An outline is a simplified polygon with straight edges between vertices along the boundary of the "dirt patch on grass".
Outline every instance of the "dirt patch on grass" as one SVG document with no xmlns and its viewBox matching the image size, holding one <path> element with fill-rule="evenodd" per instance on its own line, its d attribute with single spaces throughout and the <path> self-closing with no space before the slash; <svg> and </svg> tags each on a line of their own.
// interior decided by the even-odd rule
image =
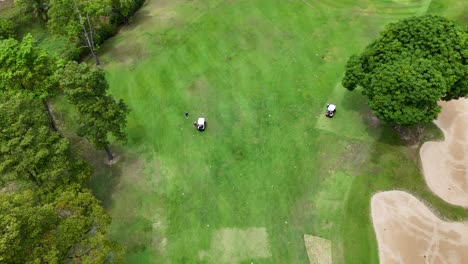
<svg viewBox="0 0 468 264">
<path fill-rule="evenodd" d="M 389 191 L 375 194 L 372 198 L 371 203 L 372 219 L 378 242 L 380 263 L 382 264 L 389 263 L 449 263 L 453 264 L 460 263 L 465 263 L 468 258 L 468 222 L 459 223 L 453 222 L 446 222 L 439 219 L 421 202 L 412 195 L 402 191 Z"/>
<path fill-rule="evenodd" d="M 318 237 L 305 234 L 304 237 L 304 241 L 307 252 L 309 258 L 310 264 L 332 264 L 332 245 L 330 240 L 325 239 Z"/>
<path fill-rule="evenodd" d="M 195 100 L 197 98 L 198 98 L 202 99 L 207 97 L 208 96 L 209 86 L 208 82 L 204 79 L 196 79 L 198 80 L 194 80 L 188 87 L 187 92 L 189 96 Z"/>
<path fill-rule="evenodd" d="M 250 260 L 262 258 L 267 258 L 271 257 L 271 253 L 270 246 L 268 242 L 268 235 L 265 228 L 249 228 L 245 229 L 233 228 L 225 228 L 217 231 L 212 238 L 211 247 L 210 251 L 203 251 L 199 253 L 199 256 L 202 261 L 207 261 L 210 263 L 239 263 Z"/>
<path fill-rule="evenodd" d="M 338 51 L 336 47 L 334 47 L 332 48 L 327 50 L 321 57 L 323 62 L 328 63 L 329 63 L 333 62 L 337 60 L 339 56 L 338 55 Z"/>
<path fill-rule="evenodd" d="M 10 8 L 13 6 L 14 2 L 13 0 L 0 0 L 0 15 L 1 13 L 1 12 Z"/>
<path fill-rule="evenodd" d="M 448 102 L 441 102 L 442 111 L 435 123 L 444 132 L 445 140 L 441 142 L 427 142 L 421 147 L 420 152 L 425 179 L 430 189 L 436 194 L 449 203 L 466 207 L 468 207 L 468 129 L 468 99 L 461 99 Z"/>
</svg>

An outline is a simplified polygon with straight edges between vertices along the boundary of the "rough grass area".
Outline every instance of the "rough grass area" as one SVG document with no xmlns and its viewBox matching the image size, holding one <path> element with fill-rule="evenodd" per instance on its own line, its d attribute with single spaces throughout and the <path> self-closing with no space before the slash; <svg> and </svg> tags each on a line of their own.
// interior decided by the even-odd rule
<svg viewBox="0 0 468 264">
<path fill-rule="evenodd" d="M 309 258 L 309 264 L 332 264 L 332 252 L 331 241 L 319 237 L 308 235 L 304 235 L 304 241 L 305 245 Z"/>
<path fill-rule="evenodd" d="M 465 219 L 468 215 L 464 209 L 450 206 L 429 192 L 419 169 L 419 157 L 414 154 L 421 140 L 437 134 L 431 126 L 417 131 L 419 136 L 412 139 L 414 128 L 396 129 L 378 122 L 367 108 L 365 99 L 358 90 L 350 94 L 340 86 L 346 60 L 352 54 L 362 49 L 389 22 L 426 12 L 441 13 L 459 19 L 467 5 L 466 1 L 432 1 L 322 0 L 265 1 L 255 0 L 223 1 L 219 0 L 165 1 L 149 0 L 127 28 L 103 46 L 102 59 L 113 94 L 127 102 L 132 110 L 128 122 L 128 146 L 116 148 L 123 158 L 115 166 L 107 167 L 98 158 L 82 150 L 94 164 L 97 170 L 90 185 L 104 202 L 114 219 L 110 231 L 112 237 L 127 246 L 127 263 L 220 263 L 229 258 L 241 263 L 306 263 L 308 258 L 303 239 L 304 234 L 318 236 L 331 241 L 333 263 L 378 263 L 377 246 L 370 218 L 370 197 L 377 191 L 400 189 L 408 191 L 427 203 L 440 216 L 451 219 Z M 199 116 L 207 117 L 208 127 L 204 133 L 195 131 L 191 123 Z M 324 116 L 326 103 L 334 103 L 338 106 L 336 116 L 330 120 Z M 74 112 L 69 112 L 63 119 L 72 121 Z M 56 106 L 68 109 L 65 103 L 58 100 Z M 185 111 L 191 112 L 189 120 L 184 117 Z"/>
<path fill-rule="evenodd" d="M 271 252 L 268 240 L 268 235 L 265 228 L 251 228 L 245 229 L 229 228 L 225 228 L 215 232 L 211 242 L 211 247 L 209 251 L 203 251 L 199 252 L 199 257 L 201 261 L 207 261 L 211 263 L 240 263 L 244 261 L 262 259 L 271 257 Z M 211 228 L 208 224 L 207 228 Z"/>
<path fill-rule="evenodd" d="M 0 0 L 0 15 L 5 15 L 8 9 L 11 9 L 13 6 L 13 0 Z"/>
</svg>

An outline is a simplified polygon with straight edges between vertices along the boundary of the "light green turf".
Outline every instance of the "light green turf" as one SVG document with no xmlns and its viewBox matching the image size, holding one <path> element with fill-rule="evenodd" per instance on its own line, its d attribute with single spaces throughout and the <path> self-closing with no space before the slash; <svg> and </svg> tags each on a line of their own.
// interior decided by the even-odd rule
<svg viewBox="0 0 468 264">
<path fill-rule="evenodd" d="M 381 125 L 371 116 L 359 91 L 352 93 L 346 91 L 339 85 L 347 58 L 364 47 L 389 22 L 428 11 L 446 13 L 455 18 L 463 18 L 460 9 L 449 9 L 450 4 L 466 7 L 463 0 L 440 2 L 431 7 L 429 0 L 370 1 L 362 0 L 242 0 L 232 1 L 210 0 L 150 0 L 138 14 L 132 24 L 104 45 L 102 56 L 112 93 L 127 102 L 131 109 L 128 125 L 129 141 L 122 160 L 110 170 L 100 169 L 91 183 L 98 196 L 103 199 L 113 218 L 111 236 L 127 246 L 127 263 L 217 263 L 214 258 L 224 260 L 229 257 L 248 263 L 307 263 L 307 257 L 303 240 L 303 234 L 317 235 L 332 241 L 334 263 L 377 263 L 376 243 L 370 222 L 369 205 L 371 194 L 379 190 L 406 189 L 431 205 L 435 211 L 449 218 L 459 219 L 468 215 L 463 209 L 450 207 L 428 191 L 418 169 L 417 155 L 400 142 L 397 134 L 390 127 Z M 200 133 L 193 129 L 192 122 L 199 116 L 207 117 L 208 125 L 206 132 Z M 337 103 L 338 109 L 335 119 L 324 118 L 326 102 Z M 257 235 L 248 243 L 241 243 L 253 229 Z M 259 252 L 251 252 L 251 243 L 259 245 Z M 190 111 L 190 118 L 185 120 L 184 111 Z"/>
</svg>

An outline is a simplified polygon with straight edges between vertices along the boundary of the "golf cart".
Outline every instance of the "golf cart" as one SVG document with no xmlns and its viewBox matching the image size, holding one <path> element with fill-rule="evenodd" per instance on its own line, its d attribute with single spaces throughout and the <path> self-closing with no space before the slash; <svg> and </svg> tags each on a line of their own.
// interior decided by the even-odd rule
<svg viewBox="0 0 468 264">
<path fill-rule="evenodd" d="M 205 118 L 200 118 L 202 117 L 198 118 L 197 122 L 194 122 L 194 125 L 196 129 L 200 131 L 204 131 L 206 128 L 206 123 Z"/>
<path fill-rule="evenodd" d="M 327 117 L 331 118 L 333 117 L 335 112 L 336 112 L 336 105 L 332 104 L 327 104 L 326 115 Z"/>
</svg>

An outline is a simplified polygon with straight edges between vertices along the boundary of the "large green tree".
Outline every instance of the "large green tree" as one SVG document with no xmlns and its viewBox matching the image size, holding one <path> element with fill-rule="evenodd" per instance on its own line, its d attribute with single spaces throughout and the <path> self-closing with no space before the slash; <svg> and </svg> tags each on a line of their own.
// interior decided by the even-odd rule
<svg viewBox="0 0 468 264">
<path fill-rule="evenodd" d="M 54 211 L 53 205 L 49 204 L 41 205 L 38 198 L 31 190 L 17 193 L 10 193 L 0 192 L 0 263 L 33 263 L 36 261 L 41 264 L 42 257 L 48 252 L 43 242 L 47 242 L 47 236 L 52 235 L 51 229 L 58 223 L 58 219 Z"/>
<path fill-rule="evenodd" d="M 125 126 L 126 128 L 126 118 L 129 110 L 126 105 L 122 100 L 116 101 L 112 96 L 107 93 L 108 85 L 103 71 L 96 67 L 85 64 L 79 64 L 75 62 L 69 62 L 62 71 L 58 72 L 61 86 L 64 91 L 67 98 L 76 108 L 79 114 L 79 118 L 78 122 L 79 126 L 77 134 L 86 138 L 98 148 L 105 149 L 109 160 L 113 160 L 113 156 L 109 148 L 110 138 L 111 136 L 117 140 L 126 141 Z"/>
<path fill-rule="evenodd" d="M 58 90 L 58 84 L 55 78 L 54 74 L 57 69 L 58 60 L 36 45 L 35 40 L 29 33 L 20 41 L 10 38 L 0 42 L 0 91 L 9 94 L 15 94 L 19 92 L 29 97 L 42 100 L 48 115 L 51 127 L 56 130 L 48 99 L 57 94 Z"/>
<path fill-rule="evenodd" d="M 0 100 L 0 189 L 0 263 L 102 263 L 120 260 L 122 249 L 106 237 L 106 228 L 111 220 L 91 191 L 82 187 L 91 173 L 90 168 L 71 151 L 69 141 L 48 127 L 47 116 L 41 108 L 41 102 L 19 94 L 1 94 Z"/>
<path fill-rule="evenodd" d="M 60 220 L 59 224 L 56 228 L 55 247 L 61 254 L 61 259 L 76 263 L 119 263 L 122 251 L 121 247 L 107 237 L 106 231 L 111 219 L 106 213 L 100 203 L 94 196 L 90 190 L 73 185 L 59 194 L 53 201 L 54 209 Z"/>
<path fill-rule="evenodd" d="M 96 65 L 100 64 L 99 58 L 96 50 L 98 46 L 99 36 L 96 32 L 108 23 L 112 8 L 111 0 L 50 0 L 49 20 L 48 23 L 50 29 L 54 33 L 67 36 L 74 42 L 81 42 L 85 48 L 88 48 L 95 61 Z"/>
<path fill-rule="evenodd" d="M 0 263 L 7 263 L 97 263 L 117 263 L 121 261 L 122 248 L 107 238 L 106 229 L 111 221 L 98 201 L 88 189 L 84 189 L 78 186 L 71 185 L 65 189 L 61 191 L 49 201 L 37 195 L 31 190 L 18 191 L 13 193 L 0 193 L 0 252 Z"/>
<path fill-rule="evenodd" d="M 436 101 L 457 99 L 468 95 L 468 30 L 445 18 L 432 15 L 427 15 L 405 19 L 396 23 L 389 24 L 376 40 L 366 47 L 362 54 L 352 56 L 347 63 L 345 76 L 342 82 L 344 87 L 352 91 L 358 86 L 363 87 L 363 93 L 369 98 L 369 105 L 373 112 L 379 119 L 391 123 L 406 125 L 429 122 L 436 118 L 441 109 Z"/>
<path fill-rule="evenodd" d="M 90 168 L 72 152 L 69 141 L 50 129 L 48 125 L 47 116 L 42 109 L 40 101 L 35 100 L 19 95 L 0 96 L 0 141 L 0 187 L 12 182 L 31 184 L 42 193 L 53 193 L 57 188 L 74 183 L 82 184 L 90 177 Z"/>
</svg>

